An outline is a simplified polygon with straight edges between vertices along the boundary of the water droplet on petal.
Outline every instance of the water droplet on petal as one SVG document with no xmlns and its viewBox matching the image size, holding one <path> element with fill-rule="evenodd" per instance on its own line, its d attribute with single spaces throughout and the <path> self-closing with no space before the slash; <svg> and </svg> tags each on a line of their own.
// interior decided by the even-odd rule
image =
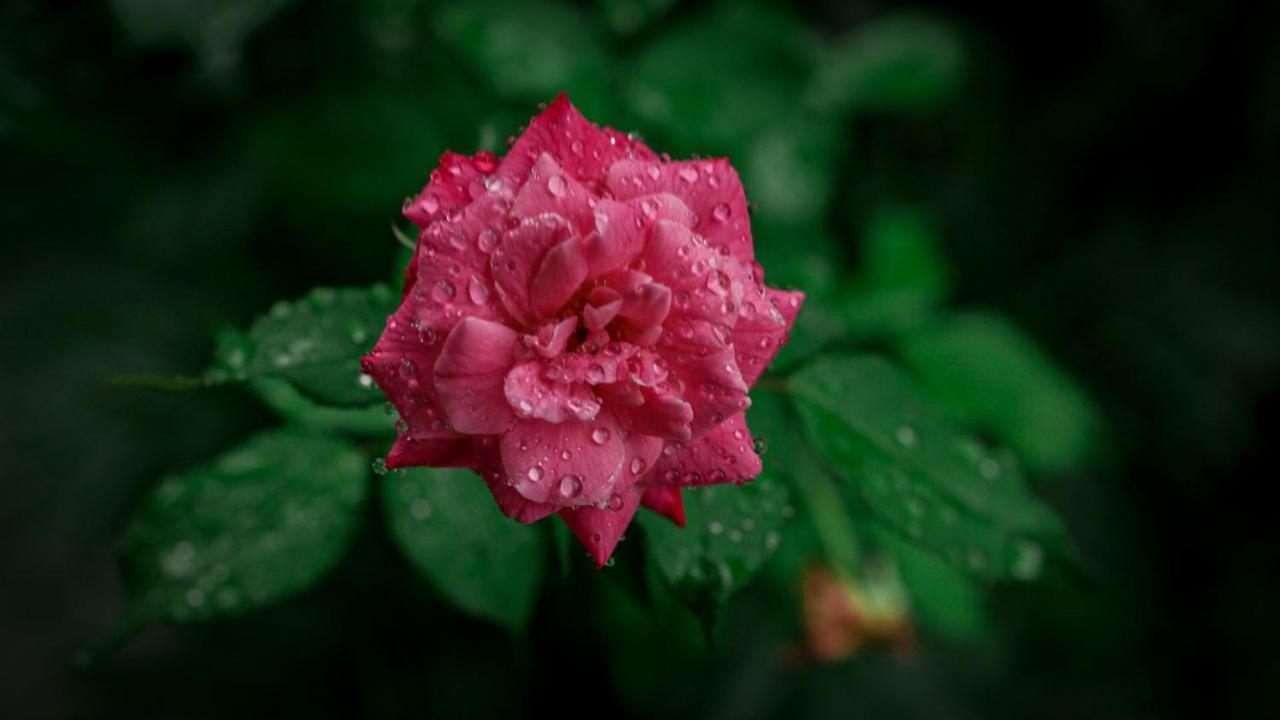
<svg viewBox="0 0 1280 720">
<path fill-rule="evenodd" d="M 567 188 L 566 183 L 563 177 L 558 175 L 554 175 L 548 180 L 547 187 L 549 192 L 554 196 L 559 197 L 563 196 Z"/>
<path fill-rule="evenodd" d="M 469 281 L 468 294 L 472 302 L 477 305 L 481 305 L 488 301 L 490 291 L 480 279 L 478 276 L 473 275 Z"/>
<path fill-rule="evenodd" d="M 539 466 L 533 466 L 527 472 L 527 477 L 532 482 L 539 482 L 543 476 L 543 469 Z"/>
<path fill-rule="evenodd" d="M 597 427 L 592 431 L 591 436 L 592 442 L 598 445 L 602 445 L 610 439 L 611 433 L 607 428 L 601 427 Z"/>
<path fill-rule="evenodd" d="M 731 214 L 731 209 L 726 203 L 720 203 L 715 206 L 712 211 L 712 215 L 715 220 L 722 223 L 728 220 Z"/>
<path fill-rule="evenodd" d="M 612 511 L 620 511 L 624 505 L 624 501 L 620 495 L 615 493 L 609 498 L 607 508 Z"/>
<path fill-rule="evenodd" d="M 637 475 L 641 474 L 646 469 L 647 463 L 643 458 L 637 457 L 632 459 L 630 466 L 630 470 L 632 474 Z"/>
<path fill-rule="evenodd" d="M 566 474 L 559 479 L 559 493 L 565 498 L 574 498 L 581 494 L 582 490 L 582 481 L 578 476 L 571 474 Z"/>
</svg>

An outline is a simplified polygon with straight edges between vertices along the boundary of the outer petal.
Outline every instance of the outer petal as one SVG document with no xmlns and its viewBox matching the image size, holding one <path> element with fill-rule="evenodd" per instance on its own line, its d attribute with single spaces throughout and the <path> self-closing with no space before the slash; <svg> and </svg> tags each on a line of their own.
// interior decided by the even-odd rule
<svg viewBox="0 0 1280 720">
<path fill-rule="evenodd" d="M 386 458 L 386 468 L 415 467 L 474 467 L 476 463 L 470 440 L 463 438 L 448 440 L 418 440 L 403 434 L 395 442 Z"/>
<path fill-rule="evenodd" d="M 434 330 L 417 326 L 412 301 L 405 301 L 388 320 L 387 325 L 371 353 L 362 359 L 362 370 L 373 378 L 407 425 L 405 436 L 417 440 L 458 438 L 458 434 L 447 424 L 434 383 L 434 366 L 443 344 L 443 337 Z"/>
<path fill-rule="evenodd" d="M 751 261 L 754 256 L 746 198 L 738 175 L 726 159 L 715 159 L 659 163 L 655 161 L 633 160 L 622 161 L 609 167 L 607 183 L 616 199 L 625 200 L 655 193 L 670 193 L 682 199 L 698 219 L 693 229 L 719 251 L 721 249 L 743 262 Z"/>
<path fill-rule="evenodd" d="M 497 163 L 492 153 L 481 151 L 470 157 L 448 152 L 441 155 L 438 167 L 432 171 L 428 185 L 414 198 L 405 204 L 403 211 L 404 216 L 422 228 L 469 203 L 474 196 L 476 183 L 496 169 Z"/>
<path fill-rule="evenodd" d="M 740 314 L 733 331 L 733 344 L 738 364 L 742 372 L 744 381 L 749 385 L 754 385 L 778 351 L 786 344 L 787 336 L 804 299 L 804 293 L 797 291 L 784 291 L 767 288 L 763 294 L 751 293 L 742 300 Z"/>
<path fill-rule="evenodd" d="M 608 561 L 638 508 L 642 492 L 640 488 L 632 488 L 618 495 L 618 500 L 610 507 L 603 509 L 588 507 L 563 510 L 559 513 L 576 537 L 586 548 L 599 567 L 603 567 Z"/>
<path fill-rule="evenodd" d="M 652 511 L 669 518 L 680 527 L 685 527 L 686 520 L 681 487 L 649 487 L 644 489 L 642 500 L 642 505 Z"/>
<path fill-rule="evenodd" d="M 585 119 L 562 93 L 541 114 L 534 118 L 501 162 L 498 173 L 505 181 L 520 183 L 529 175 L 532 166 L 543 153 L 548 153 L 557 159 L 566 172 L 588 185 L 603 186 L 607 168 L 619 160 L 630 159 L 655 160 L 655 155 L 644 144 L 610 128 L 600 128 Z"/>
<path fill-rule="evenodd" d="M 636 208 L 610 199 L 603 199 L 597 202 L 593 212 L 595 224 L 594 230 L 583 243 L 590 271 L 588 276 L 593 278 L 622 267 L 640 255 L 645 243 L 644 220 Z"/>
<path fill-rule="evenodd" d="M 503 380 L 513 364 L 518 335 L 505 325 L 468 316 L 451 331 L 435 364 L 435 386 L 449 420 L 455 430 L 468 434 L 497 434 L 506 431 L 516 420 L 504 393 Z"/>
<path fill-rule="evenodd" d="M 619 481 L 625 481 L 627 468 L 627 449 L 618 424 L 611 413 L 601 412 L 594 420 L 587 422 L 573 420 L 559 423 L 531 419 L 518 421 L 501 439 L 500 445 L 503 464 L 509 483 L 523 496 L 536 502 L 567 506 L 595 505 L 607 502 Z"/>
<path fill-rule="evenodd" d="M 477 464 L 477 470 L 483 478 L 500 509 L 505 515 L 523 523 L 532 523 L 542 519 L 561 509 L 559 506 L 533 502 L 523 496 L 507 483 L 507 476 L 503 466 L 496 440 L 492 437 L 484 437 L 473 440 L 474 450 L 473 455 Z"/>
<path fill-rule="evenodd" d="M 663 353 L 672 373 L 686 387 L 683 398 L 693 408 L 693 418 L 691 423 L 692 437 L 698 438 L 709 430 L 750 406 L 748 387 L 738 368 L 732 347 L 727 347 L 701 356 L 671 352 Z"/>
<path fill-rule="evenodd" d="M 752 447 L 752 439 L 747 428 L 744 415 L 740 413 L 725 421 L 697 440 L 683 447 L 675 446 L 668 447 L 642 483 L 652 487 L 677 487 L 749 481 L 758 475 L 762 468 L 761 460 Z"/>
<path fill-rule="evenodd" d="M 581 233 L 587 234 L 595 227 L 591 204 L 592 194 L 572 176 L 567 174 L 550 154 L 543 153 L 536 162 L 530 177 L 519 190 L 513 202 L 512 210 L 519 218 L 532 217 L 545 213 L 553 213 L 572 220 Z"/>
</svg>

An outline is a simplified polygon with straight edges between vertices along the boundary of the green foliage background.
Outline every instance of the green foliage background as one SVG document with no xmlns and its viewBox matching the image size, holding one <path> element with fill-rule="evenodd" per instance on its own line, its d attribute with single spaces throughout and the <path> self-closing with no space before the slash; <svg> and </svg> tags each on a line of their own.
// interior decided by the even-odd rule
<svg viewBox="0 0 1280 720">
<path fill-rule="evenodd" d="M 713 0 L 252 2 L 115 0 L 72 6 L 13 0 L 0 8 L 1 408 L 0 487 L 0 705 L 16 717 L 485 716 L 578 708 L 623 717 L 1199 717 L 1206 699 L 1216 714 L 1255 716 L 1267 703 L 1279 630 L 1272 521 L 1256 485 L 1280 470 L 1265 441 L 1276 415 L 1280 304 L 1277 299 L 1280 69 L 1276 11 L 1105 2 L 1047 10 Z M 443 150 L 495 149 L 561 89 L 593 120 L 638 133 L 659 152 L 731 157 L 747 186 L 758 253 L 771 284 L 804 289 L 810 297 L 789 345 L 755 394 L 749 424 L 767 448 L 759 482 L 690 494 L 688 530 L 642 516 L 605 571 L 594 571 L 562 527 L 507 523 L 466 473 L 374 471 L 395 425 L 353 363 L 379 332 L 405 258 L 390 228 Z M 912 651 L 870 646 L 835 664 L 802 663 L 801 571 L 820 562 L 913 623 Z"/>
</svg>

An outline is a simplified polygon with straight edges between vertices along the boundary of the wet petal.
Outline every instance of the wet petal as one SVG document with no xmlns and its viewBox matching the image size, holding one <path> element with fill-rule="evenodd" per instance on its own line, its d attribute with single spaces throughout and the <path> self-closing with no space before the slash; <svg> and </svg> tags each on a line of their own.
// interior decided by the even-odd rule
<svg viewBox="0 0 1280 720">
<path fill-rule="evenodd" d="M 644 144 L 610 128 L 600 128 L 584 118 L 562 93 L 543 112 L 532 120 L 501 162 L 498 175 L 508 181 L 521 183 L 529 174 L 533 164 L 544 152 L 556 157 L 566 172 L 587 185 L 603 185 L 606 169 L 619 160 L 635 158 L 651 160 L 656 157 Z"/>
<path fill-rule="evenodd" d="M 804 293 L 797 291 L 784 291 L 767 288 L 763 294 L 752 293 L 743 299 L 739 317 L 733 329 L 733 344 L 738 364 L 741 369 L 744 381 L 749 385 L 753 385 L 786 341 L 789 331 L 804 300 Z"/>
<path fill-rule="evenodd" d="M 644 485 L 654 487 L 694 486 L 732 482 L 745 482 L 755 478 L 762 470 L 761 460 L 753 447 L 753 440 L 747 428 L 744 415 L 740 413 L 725 421 L 695 441 L 681 446 L 673 446 L 665 450 L 648 476 L 642 481 Z"/>
<path fill-rule="evenodd" d="M 607 183 L 615 198 L 623 201 L 656 193 L 669 193 L 681 199 L 698 219 L 692 229 L 717 249 L 724 248 L 727 253 L 742 261 L 750 261 L 754 258 L 746 197 L 737 174 L 726 158 L 689 161 L 661 162 L 632 159 L 621 161 L 609 167 Z"/>
<path fill-rule="evenodd" d="M 498 323 L 474 318 L 467 318 L 456 326 L 447 339 L 435 364 L 435 384 L 450 422 L 457 431 L 469 434 L 494 434 L 504 432 L 516 420 L 504 393 L 504 380 L 514 361 L 513 354 L 518 337 L 514 331 Z"/>
<path fill-rule="evenodd" d="M 644 489 L 641 502 L 643 506 L 654 512 L 670 519 L 679 527 L 685 527 L 686 520 L 681 487 L 649 487 Z"/>
<path fill-rule="evenodd" d="M 560 514 L 573 533 L 586 548 L 598 566 L 603 567 L 608 561 L 621 538 L 625 532 L 639 505 L 642 492 L 640 488 L 632 488 L 615 496 L 618 499 L 604 509 L 589 507 L 562 510 Z"/>
<path fill-rule="evenodd" d="M 521 495 L 533 501 L 564 506 L 592 505 L 607 502 L 616 485 L 625 480 L 626 464 L 626 445 L 612 414 L 604 413 L 589 422 L 575 421 L 552 423 L 539 420 L 521 420 L 501 438 L 502 461 L 509 481 Z"/>
</svg>

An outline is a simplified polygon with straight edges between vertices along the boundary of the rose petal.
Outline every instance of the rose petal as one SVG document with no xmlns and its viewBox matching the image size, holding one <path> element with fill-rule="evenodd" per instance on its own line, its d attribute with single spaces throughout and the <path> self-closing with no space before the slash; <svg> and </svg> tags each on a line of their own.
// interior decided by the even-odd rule
<svg viewBox="0 0 1280 720">
<path fill-rule="evenodd" d="M 738 364 L 741 369 L 744 381 L 749 385 L 754 385 L 776 354 L 786 342 L 787 336 L 804 299 L 804 293 L 797 291 L 784 291 L 767 288 L 763 294 L 752 293 L 743 299 L 738 320 L 733 329 L 733 344 Z"/>
<path fill-rule="evenodd" d="M 520 419 L 543 420 L 552 423 L 575 421 L 583 422 L 594 419 L 601 409 L 601 402 L 586 384 L 562 372 L 562 366 L 534 360 L 522 363 L 513 368 L 506 376 L 503 383 L 503 390 L 506 401 Z"/>
<path fill-rule="evenodd" d="M 465 438 L 446 440 L 417 440 L 405 435 L 397 438 L 385 460 L 386 467 L 392 469 L 404 467 L 426 466 L 435 467 L 474 467 L 476 463 L 470 441 Z"/>
<path fill-rule="evenodd" d="M 589 233 L 584 244 L 584 251 L 589 267 L 588 277 L 594 278 L 622 267 L 639 256 L 644 247 L 645 235 L 644 228 L 646 224 L 635 207 L 608 199 L 598 201 L 593 212 L 595 232 Z"/>
<path fill-rule="evenodd" d="M 679 527 L 686 527 L 686 518 L 681 487 L 649 487 L 644 489 L 641 501 L 642 505 L 652 511 L 670 519 Z"/>
<path fill-rule="evenodd" d="M 606 502 L 618 483 L 625 480 L 627 449 L 618 424 L 610 413 L 602 413 L 590 422 L 573 421 L 553 423 L 538 420 L 521 420 L 501 438 L 500 444 L 503 463 L 509 483 L 525 497 L 533 501 L 564 506 L 592 505 Z"/>
<path fill-rule="evenodd" d="M 532 309 L 530 299 L 530 286 L 549 250 L 573 236 L 573 230 L 568 221 L 557 215 L 546 214 L 523 220 L 520 224 L 505 233 L 491 257 L 490 262 L 491 273 L 503 305 L 513 318 L 529 327 L 537 326 L 537 314 Z"/>
<path fill-rule="evenodd" d="M 603 567 L 608 561 L 628 526 L 638 507 L 642 491 L 638 488 L 632 488 L 617 495 L 617 500 L 604 509 L 588 507 L 561 510 L 560 515 L 580 542 L 586 547 L 598 567 Z"/>
<path fill-rule="evenodd" d="M 560 510 L 560 506 L 534 502 L 526 498 L 509 485 L 497 444 L 491 436 L 474 440 L 474 456 L 477 462 L 477 470 L 481 475 L 503 514 L 523 523 L 532 523 L 542 519 Z"/>
<path fill-rule="evenodd" d="M 578 237 L 570 237 L 550 249 L 541 263 L 530 284 L 530 300 L 533 311 L 540 317 L 550 316 L 558 310 L 575 294 L 587 275 L 587 263 L 582 250 L 582 244 Z"/>
<path fill-rule="evenodd" d="M 464 206 L 472 200 L 470 189 L 478 179 L 494 171 L 497 164 L 493 154 L 487 151 L 481 151 L 470 157 L 447 151 L 441 155 L 438 166 L 431 174 L 429 184 L 414 198 L 405 204 L 403 211 L 405 217 L 423 229 L 432 222 Z"/>
<path fill-rule="evenodd" d="M 532 217 L 546 213 L 554 213 L 572 221 L 579 232 L 585 235 L 593 231 L 595 222 L 591 204 L 592 194 L 573 177 L 565 172 L 551 155 L 543 153 L 536 162 L 529 178 L 520 188 L 512 204 L 512 211 L 518 218 Z"/>
<path fill-rule="evenodd" d="M 749 262 L 754 257 L 746 198 L 738 175 L 725 158 L 657 163 L 651 160 L 623 160 L 609 167 L 607 173 L 607 184 L 614 197 L 623 201 L 656 193 L 669 193 L 681 199 L 698 219 L 692 229 L 717 249 L 721 248 L 740 261 Z"/>
<path fill-rule="evenodd" d="M 562 93 L 540 114 L 531 120 L 528 126 L 502 160 L 498 173 L 502 179 L 520 184 L 529 175 L 532 165 L 544 152 L 556 157 L 566 172 L 589 186 L 603 184 L 607 167 L 620 160 L 633 158 L 651 160 L 656 156 L 644 144 L 610 128 L 600 128 L 584 118 Z"/>
<path fill-rule="evenodd" d="M 518 336 L 514 331 L 501 324 L 469 316 L 458 324 L 449 335 L 435 364 L 435 385 L 448 418 L 455 430 L 469 434 L 497 434 L 505 431 L 514 423 L 515 417 L 504 395 L 504 380 L 514 361 L 513 354 Z"/>
<path fill-rule="evenodd" d="M 668 453 L 666 449 L 642 484 L 649 487 L 697 486 L 730 482 L 744 482 L 755 478 L 762 470 L 761 460 L 753 447 L 753 440 L 747 428 L 744 415 L 740 413 L 725 421 L 695 441 Z"/>
</svg>

